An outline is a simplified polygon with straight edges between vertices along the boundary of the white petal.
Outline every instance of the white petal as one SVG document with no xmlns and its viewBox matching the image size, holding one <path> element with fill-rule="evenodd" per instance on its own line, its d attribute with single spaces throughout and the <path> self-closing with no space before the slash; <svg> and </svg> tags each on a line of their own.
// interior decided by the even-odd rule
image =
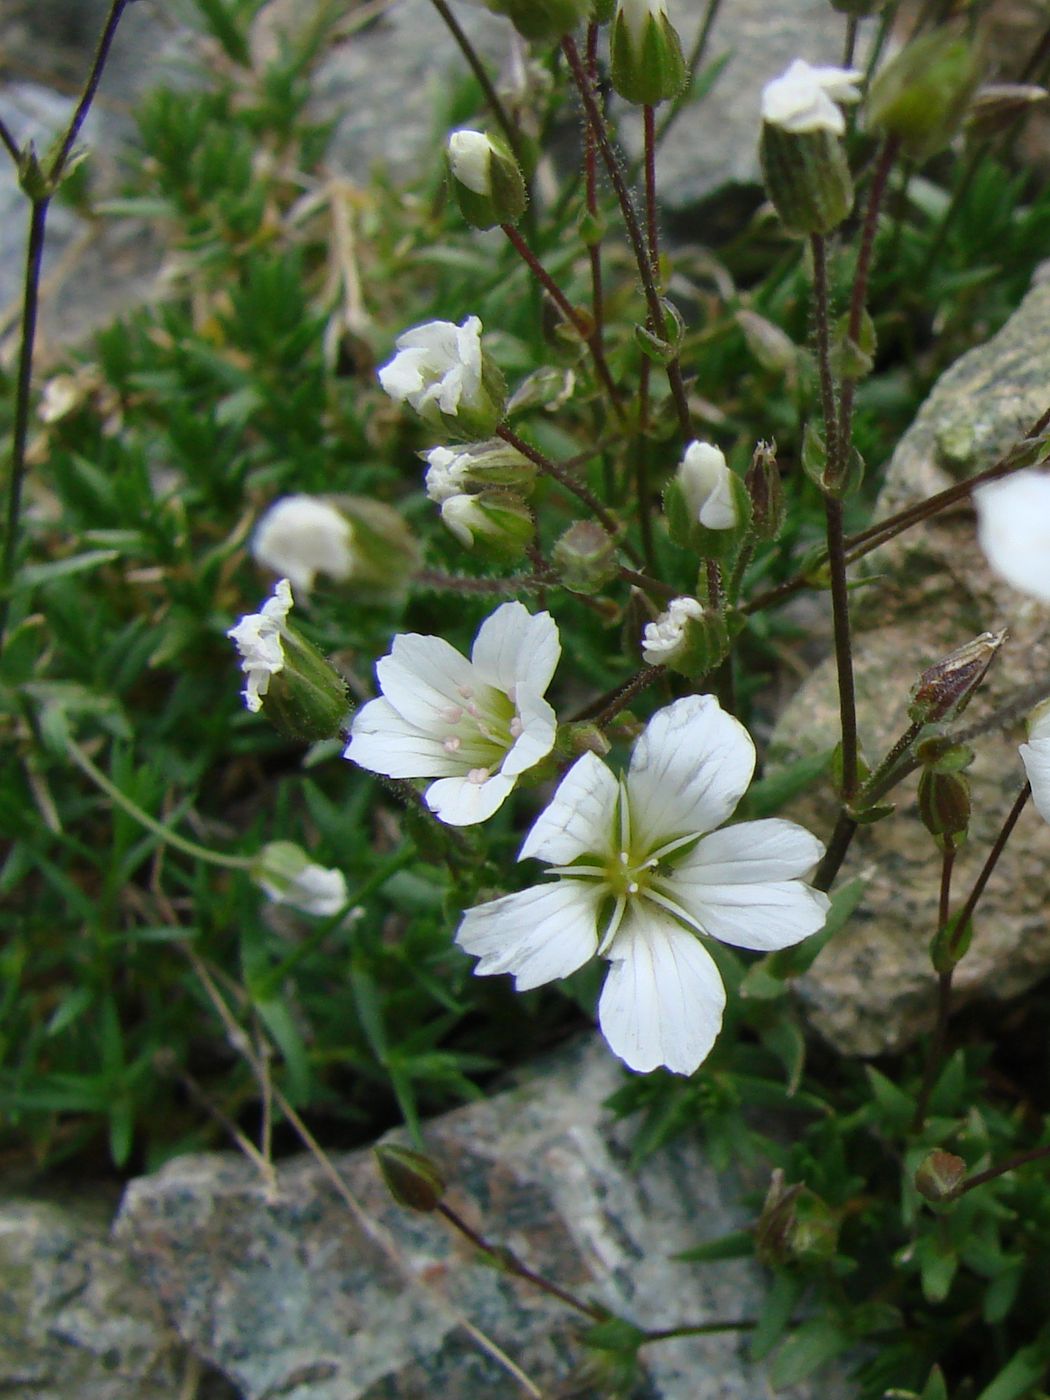
<svg viewBox="0 0 1050 1400">
<path fill-rule="evenodd" d="M 632 844 L 651 848 L 682 835 L 707 832 L 722 824 L 732 812 L 749 784 L 754 769 L 755 751 L 749 734 L 737 720 L 723 711 L 713 696 L 688 696 L 655 713 L 636 744 L 627 778 L 632 826 Z"/>
<path fill-rule="evenodd" d="M 548 611 L 533 615 L 519 601 L 500 605 L 480 626 L 470 657 L 481 678 L 500 690 L 513 695 L 517 686 L 525 684 L 537 694 L 543 694 L 551 681 L 560 656 L 560 645 L 558 627 Z"/>
<path fill-rule="evenodd" d="M 540 695 L 518 689 L 518 715 L 522 730 L 503 762 L 500 771 L 508 775 L 516 775 L 533 766 L 545 757 L 553 748 L 557 731 L 557 722 L 554 710 Z"/>
<path fill-rule="evenodd" d="M 1033 737 L 1027 744 L 1020 746 L 1020 753 L 1032 791 L 1032 799 L 1036 808 L 1045 821 L 1050 822 L 1050 738 Z"/>
<path fill-rule="evenodd" d="M 321 499 L 304 494 L 282 498 L 266 511 L 256 526 L 251 545 L 253 557 L 265 567 L 286 575 L 297 589 L 310 589 L 317 572 L 326 573 L 337 580 L 344 580 L 353 573 L 352 531 L 348 520 L 336 509 Z"/>
<path fill-rule="evenodd" d="M 477 131 L 465 129 L 452 132 L 448 140 L 448 151 L 451 169 L 454 178 L 478 195 L 487 196 L 491 194 L 491 177 L 490 172 L 492 152 L 492 146 L 487 136 Z"/>
<path fill-rule="evenodd" d="M 445 749 L 440 739 L 424 733 L 405 719 L 384 698 L 367 702 L 354 716 L 349 742 L 343 755 L 365 769 L 394 778 L 437 777 L 456 773 L 464 769 L 464 762 Z"/>
<path fill-rule="evenodd" d="M 742 823 L 716 831 L 704 837 L 674 870 L 669 882 L 676 886 L 681 882 L 700 885 L 743 884 L 796 879 L 806 875 L 816 864 L 824 853 L 824 844 L 799 824 L 781 819 L 767 819 Z"/>
<path fill-rule="evenodd" d="M 376 671 L 384 696 L 406 720 L 424 730 L 444 734 L 450 727 L 445 715 L 450 707 L 463 706 L 464 691 L 469 692 L 478 682 L 471 663 L 442 638 L 409 633 L 395 636 L 390 654 L 377 663 Z"/>
<path fill-rule="evenodd" d="M 663 884 L 682 909 L 704 933 L 731 945 L 758 951 L 770 951 L 793 945 L 817 932 L 823 927 L 830 901 L 826 895 L 797 880 L 743 884 L 690 883 L 677 872 Z"/>
<path fill-rule="evenodd" d="M 514 787 L 515 778 L 497 774 L 479 783 L 469 776 L 445 777 L 432 784 L 424 794 L 426 803 L 439 819 L 449 825 L 460 826 L 472 825 L 487 819 L 500 807 Z"/>
<path fill-rule="evenodd" d="M 619 784 L 609 769 L 594 753 L 587 752 L 571 767 L 557 788 L 549 805 L 535 822 L 521 849 L 518 859 L 535 858 L 554 864 L 567 864 L 585 854 L 611 854 L 617 835 L 615 823 Z"/>
<path fill-rule="evenodd" d="M 517 990 L 526 990 L 573 973 L 594 955 L 597 947 L 596 916 L 601 890 L 577 880 L 563 879 L 483 904 L 466 912 L 455 939 L 460 947 L 481 959 L 474 971 L 480 976 L 514 972 Z"/>
<path fill-rule="evenodd" d="M 713 960 L 695 936 L 657 909 L 647 906 L 631 911 L 613 942 L 611 965 L 598 1006 L 601 1030 L 614 1053 L 635 1071 L 648 1072 L 662 1065 L 678 1074 L 691 1074 L 706 1058 L 720 1030 L 726 994 Z"/>
<path fill-rule="evenodd" d="M 1004 480 L 987 483 L 973 491 L 973 498 L 978 514 L 978 540 L 992 567 L 1010 586 L 1050 603 L 1050 473 L 1024 469 Z"/>
</svg>

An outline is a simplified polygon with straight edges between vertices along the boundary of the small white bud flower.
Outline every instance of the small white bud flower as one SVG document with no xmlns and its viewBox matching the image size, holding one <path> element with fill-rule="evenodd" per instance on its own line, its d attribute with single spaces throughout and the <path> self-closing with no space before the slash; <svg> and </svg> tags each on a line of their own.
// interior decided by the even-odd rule
<svg viewBox="0 0 1050 1400">
<path fill-rule="evenodd" d="M 705 612 L 699 601 L 691 597 L 681 597 L 673 600 L 666 611 L 659 616 L 657 620 L 646 625 L 643 636 L 642 653 L 645 662 L 653 666 L 671 663 L 686 647 L 686 631 L 689 620 L 700 621 Z"/>
<path fill-rule="evenodd" d="M 349 578 L 354 568 L 352 528 L 346 518 L 335 508 L 323 500 L 306 495 L 293 495 L 278 501 L 260 519 L 251 542 L 251 553 L 259 564 L 287 577 L 297 591 L 307 591 L 312 587 L 317 573 L 324 573 L 339 581 Z"/>
<path fill-rule="evenodd" d="M 450 135 L 448 143 L 448 156 L 453 177 L 475 193 L 484 196 L 491 196 L 491 163 L 493 151 L 492 143 L 484 133 L 471 130 L 457 130 Z"/>
<path fill-rule="evenodd" d="M 251 869 L 252 879 L 271 900 L 319 917 L 329 917 L 339 912 L 347 903 L 347 886 L 342 872 L 313 863 L 298 845 L 286 841 L 271 842 L 260 851 Z"/>
<path fill-rule="evenodd" d="M 793 134 L 807 133 L 823 130 L 839 136 L 845 132 L 845 120 L 838 104 L 858 102 L 861 94 L 855 85 L 864 77 L 859 70 L 826 66 L 814 67 L 801 59 L 796 59 L 783 74 L 764 86 L 762 93 L 761 112 L 763 121 Z"/>
<path fill-rule="evenodd" d="M 678 472 L 678 476 L 691 517 L 707 529 L 720 530 L 735 528 L 740 522 L 740 514 L 733 492 L 733 475 L 721 450 L 709 443 L 694 441 L 688 446 Z"/>
<path fill-rule="evenodd" d="M 275 587 L 273 596 L 265 603 L 259 613 L 246 615 L 232 628 L 228 630 L 227 636 L 235 642 L 241 657 L 241 668 L 247 678 L 243 695 L 246 708 L 254 713 L 259 711 L 270 684 L 270 679 L 284 668 L 285 660 L 282 642 L 282 626 L 293 605 L 291 587 L 288 578 L 281 578 Z"/>
</svg>

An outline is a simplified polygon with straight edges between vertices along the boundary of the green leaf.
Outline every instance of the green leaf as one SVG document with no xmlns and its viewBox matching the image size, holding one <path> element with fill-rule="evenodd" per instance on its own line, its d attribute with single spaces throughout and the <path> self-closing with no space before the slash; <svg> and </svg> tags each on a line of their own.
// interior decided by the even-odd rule
<svg viewBox="0 0 1050 1400">
<path fill-rule="evenodd" d="M 773 1387 L 778 1390 L 797 1384 L 849 1348 L 853 1339 L 834 1322 L 824 1319 L 817 1319 L 805 1324 L 789 1336 L 770 1364 L 769 1375 Z"/>
<path fill-rule="evenodd" d="M 86 572 L 111 562 L 120 557 L 120 551 L 113 549 L 89 551 L 45 563 L 26 566 L 19 571 L 14 584 L 14 593 L 25 591 L 57 579 Z"/>
<path fill-rule="evenodd" d="M 287 1069 L 289 1097 L 295 1101 L 302 1102 L 309 1098 L 311 1075 L 306 1047 L 294 1018 L 286 1006 L 274 1000 L 264 1001 L 253 1001 L 254 1008 L 279 1049 Z"/>
<path fill-rule="evenodd" d="M 991 1383 L 980 1393 L 976 1400 L 1024 1400 L 1044 1377 L 1050 1363 L 1045 1342 L 1024 1347 L 1016 1353 L 998 1373 Z"/>
<path fill-rule="evenodd" d="M 756 1362 L 763 1360 L 779 1341 L 789 1323 L 791 1315 L 805 1288 L 804 1282 L 795 1274 L 775 1273 L 771 1286 L 764 1299 L 756 1328 L 752 1331 L 749 1351 L 751 1359 Z"/>
<path fill-rule="evenodd" d="M 713 1262 L 730 1259 L 749 1257 L 754 1255 L 754 1234 L 750 1231 L 741 1230 L 727 1234 L 674 1255 L 674 1259 L 685 1262 Z"/>
</svg>

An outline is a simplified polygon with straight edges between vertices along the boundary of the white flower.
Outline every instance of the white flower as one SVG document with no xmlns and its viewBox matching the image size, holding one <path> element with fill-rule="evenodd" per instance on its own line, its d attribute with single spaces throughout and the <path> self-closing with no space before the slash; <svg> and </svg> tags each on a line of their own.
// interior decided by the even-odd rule
<svg viewBox="0 0 1050 1400">
<path fill-rule="evenodd" d="M 246 708 L 253 713 L 261 710 L 262 700 L 268 691 L 270 679 L 284 668 L 285 661 L 282 643 L 282 625 L 293 605 L 291 586 L 287 578 L 283 578 L 275 584 L 274 594 L 263 606 L 261 612 L 244 616 L 226 635 L 234 641 L 240 653 L 242 670 L 247 678 L 243 695 Z"/>
<path fill-rule="evenodd" d="M 797 943 L 821 929 L 830 901 L 801 880 L 822 854 L 822 843 L 797 824 L 773 818 L 716 830 L 733 812 L 753 774 L 755 751 L 747 731 L 709 696 L 690 696 L 656 712 L 636 745 L 627 776 L 618 780 L 598 757 L 588 752 L 572 766 L 526 839 L 518 859 L 544 859 L 556 880 L 467 910 L 455 941 L 478 958 L 477 974 L 514 973 L 519 991 L 570 975 L 597 954 L 611 962 L 598 1007 L 601 1029 L 612 1050 L 632 1069 L 646 1072 L 660 1065 L 683 1075 L 693 1072 L 709 1053 L 720 1027 L 726 995 L 716 966 L 697 934 L 752 950 L 769 951 Z"/>
<path fill-rule="evenodd" d="M 1050 473 L 1027 469 L 1000 480 L 984 484 L 974 490 L 973 498 L 978 514 L 978 540 L 992 568 L 1013 587 L 1046 602 L 1050 602 Z"/>
<path fill-rule="evenodd" d="M 761 114 L 764 121 L 796 134 L 825 130 L 841 136 L 845 130 L 845 121 L 837 103 L 851 103 L 859 100 L 860 92 L 855 86 L 864 76 L 859 70 L 833 67 L 814 67 L 797 58 L 781 76 L 764 85 L 761 102 Z"/>
<path fill-rule="evenodd" d="M 292 907 L 306 913 L 322 917 L 330 917 L 343 909 L 347 902 L 347 886 L 342 872 L 310 862 L 305 852 L 293 842 L 277 841 L 263 847 L 255 861 L 252 874 L 256 883 L 272 901 Z"/>
<path fill-rule="evenodd" d="M 509 795 L 518 776 L 550 753 L 556 734 L 556 716 L 543 697 L 561 654 L 557 626 L 546 611 L 533 616 L 517 601 L 500 606 L 481 625 L 468 660 L 441 638 L 408 633 L 395 637 L 390 654 L 379 661 L 376 669 L 383 697 L 363 705 L 354 718 L 346 756 L 369 770 L 397 778 L 435 778 L 424 794 L 428 807 L 450 825 L 472 825 L 492 815 Z"/>
<path fill-rule="evenodd" d="M 321 499 L 305 495 L 295 495 L 281 499 L 268 509 L 257 524 L 251 544 L 251 552 L 258 563 L 288 578 L 296 590 L 309 591 L 317 573 L 324 573 L 339 581 L 349 578 L 354 569 L 353 534 L 349 521 L 336 509 Z"/>
<path fill-rule="evenodd" d="M 693 597 L 680 597 L 671 601 L 667 610 L 660 615 L 656 621 L 646 625 L 643 636 L 642 653 L 645 663 L 654 666 L 664 664 L 679 652 L 685 641 L 686 628 L 689 620 L 702 620 L 704 607 Z"/>
<path fill-rule="evenodd" d="M 470 190 L 482 196 L 491 196 L 492 187 L 490 170 L 493 148 L 489 138 L 481 132 L 463 129 L 451 133 L 448 142 L 448 153 L 452 176 Z"/>
<path fill-rule="evenodd" d="M 425 476 L 426 493 L 431 501 L 441 504 L 454 496 L 465 492 L 470 480 L 470 456 L 464 452 L 452 450 L 442 445 L 431 449 L 425 454 L 428 466 Z"/>
<path fill-rule="evenodd" d="M 1044 702 L 1033 714 L 1029 726 L 1028 742 L 1020 747 L 1020 753 L 1032 791 L 1033 802 L 1042 818 L 1050 823 L 1050 704 Z"/>
<path fill-rule="evenodd" d="M 378 372 L 382 387 L 393 399 L 406 401 L 421 415 L 432 403 L 444 414 L 456 415 L 463 400 L 469 406 L 482 395 L 482 371 L 481 320 L 472 315 L 460 326 L 444 321 L 432 321 L 409 330 L 399 337 L 396 343 L 398 354 Z"/>
<path fill-rule="evenodd" d="M 739 513 L 733 490 L 733 476 L 720 449 L 706 442 L 694 441 L 687 448 L 677 474 L 691 519 L 712 530 L 733 529 L 739 522 Z"/>
</svg>

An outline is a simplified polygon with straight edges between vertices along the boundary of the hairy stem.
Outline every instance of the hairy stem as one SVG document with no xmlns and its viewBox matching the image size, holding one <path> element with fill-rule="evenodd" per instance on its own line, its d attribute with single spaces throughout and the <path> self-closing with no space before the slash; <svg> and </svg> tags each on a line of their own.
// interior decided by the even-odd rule
<svg viewBox="0 0 1050 1400">
<path fill-rule="evenodd" d="M 918 1135 L 925 1125 L 931 1094 L 942 1064 L 951 1009 L 953 967 L 938 974 L 938 1001 L 935 1027 L 929 1044 L 923 1077 L 911 1130 Z M 955 860 L 955 847 L 950 845 L 943 851 L 938 911 L 938 928 L 943 928 L 949 920 L 951 879 Z"/>
</svg>

